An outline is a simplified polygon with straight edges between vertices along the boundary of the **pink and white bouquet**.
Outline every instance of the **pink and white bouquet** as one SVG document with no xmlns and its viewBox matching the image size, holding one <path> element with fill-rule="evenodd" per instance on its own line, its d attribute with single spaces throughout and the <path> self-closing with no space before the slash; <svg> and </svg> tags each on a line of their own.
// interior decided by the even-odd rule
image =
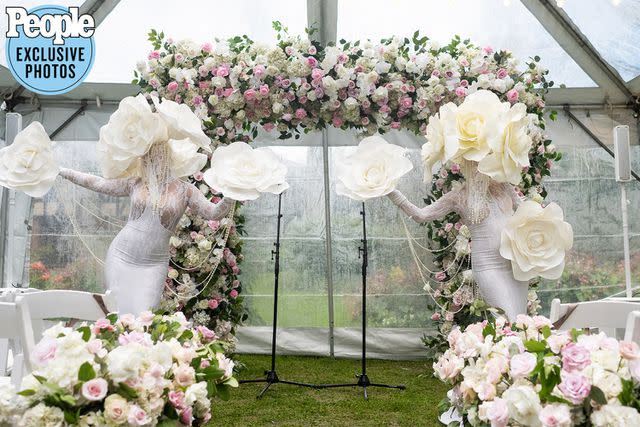
<svg viewBox="0 0 640 427">
<path fill-rule="evenodd" d="M 435 376 L 453 386 L 445 406 L 451 406 L 463 417 L 462 425 L 499 427 L 510 426 L 558 427 L 579 426 L 640 426 L 640 348 L 636 343 L 615 340 L 602 333 L 590 335 L 576 330 L 560 332 L 552 329 L 551 321 L 544 317 L 519 315 L 513 323 L 507 323 L 504 318 L 472 324 L 464 329 L 454 328 L 448 336 L 449 347 L 433 366 Z"/>
<path fill-rule="evenodd" d="M 225 356 L 223 347 L 218 341 L 214 332 L 202 326 L 193 329 L 181 312 L 168 316 L 161 316 L 146 312 L 139 316 L 110 314 L 92 324 L 73 329 L 59 324 L 45 331 L 31 358 L 33 372 L 25 378 L 19 393 L 28 407 L 19 417 L 18 426 L 52 426 L 67 425 L 90 426 L 154 426 L 160 424 L 199 426 L 211 419 L 212 398 L 229 399 L 229 389 L 239 384 L 233 376 L 234 363 Z"/>
</svg>

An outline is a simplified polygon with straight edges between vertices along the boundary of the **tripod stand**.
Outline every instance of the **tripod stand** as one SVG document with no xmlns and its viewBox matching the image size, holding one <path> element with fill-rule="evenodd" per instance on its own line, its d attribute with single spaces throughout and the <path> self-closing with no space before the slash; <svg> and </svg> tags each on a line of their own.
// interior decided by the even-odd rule
<svg viewBox="0 0 640 427">
<path fill-rule="evenodd" d="M 271 355 L 271 363 L 270 370 L 265 371 L 265 378 L 250 380 L 241 380 L 240 383 L 266 383 L 266 385 L 257 396 L 258 399 L 262 398 L 272 384 L 280 383 L 313 388 L 317 388 L 316 385 L 298 382 L 282 380 L 278 377 L 276 370 L 276 347 L 277 327 L 278 305 L 279 276 L 280 264 L 280 247 L 281 219 L 282 217 L 281 210 L 282 192 L 278 199 L 277 234 L 277 238 L 274 244 L 275 250 L 271 250 L 272 260 L 275 260 L 274 265 L 274 298 L 273 317 L 272 332 Z"/>
<path fill-rule="evenodd" d="M 365 204 L 363 201 L 361 209 L 363 237 L 361 240 L 362 246 L 358 247 L 359 256 L 362 260 L 362 343 L 361 370 L 360 375 L 356 374 L 357 382 L 353 383 L 327 384 L 323 384 L 316 386 L 319 388 L 363 387 L 364 399 L 368 400 L 367 387 L 387 388 L 404 390 L 406 387 L 403 385 L 390 385 L 371 382 L 367 374 L 367 359 L 366 354 L 367 350 L 366 339 L 367 313 L 366 311 L 367 307 L 366 299 L 367 291 L 368 244 L 366 230 L 366 221 Z"/>
</svg>

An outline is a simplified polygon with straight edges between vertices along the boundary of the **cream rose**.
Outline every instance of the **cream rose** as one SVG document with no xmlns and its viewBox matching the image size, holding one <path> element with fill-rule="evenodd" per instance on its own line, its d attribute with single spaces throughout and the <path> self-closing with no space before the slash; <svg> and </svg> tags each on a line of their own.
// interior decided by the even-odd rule
<svg viewBox="0 0 640 427">
<path fill-rule="evenodd" d="M 53 154 L 50 140 L 42 125 L 38 122 L 34 122 L 17 134 L 12 144 L 0 150 L 0 185 L 16 190 L 22 191 L 32 197 L 41 197 L 50 190 L 59 172 L 59 168 Z"/>
<path fill-rule="evenodd" d="M 208 158 L 206 154 L 198 153 L 198 146 L 188 138 L 177 140 L 172 139 L 168 141 L 169 148 L 171 155 L 171 175 L 174 177 L 185 177 L 190 176 L 201 170 L 206 165 Z"/>
<path fill-rule="evenodd" d="M 508 182 L 515 185 L 520 184 L 522 168 L 529 166 L 529 152 L 532 146 L 533 142 L 528 133 L 529 118 L 528 118 L 525 104 L 517 103 L 507 113 L 503 115 L 498 126 L 497 137 L 488 139 L 492 152 L 478 162 L 478 171 L 499 182 Z"/>
<path fill-rule="evenodd" d="M 492 138 L 496 138 L 496 131 L 501 115 L 507 112 L 509 108 L 509 103 L 501 103 L 497 95 L 490 91 L 480 90 L 468 96 L 460 106 L 450 103 L 446 104 L 440 108 L 440 119 L 442 123 L 445 140 L 445 161 L 454 160 L 458 161 L 460 157 L 473 161 L 480 161 L 491 151 Z"/>
<path fill-rule="evenodd" d="M 550 279 L 558 279 L 562 273 L 565 263 L 565 254 L 573 245 L 573 233 L 571 225 L 563 220 L 563 211 L 557 204 L 551 203 L 545 208 L 533 201 L 529 200 L 521 204 L 511 218 L 508 219 L 501 236 L 500 254 L 511 262 L 515 280 L 526 281 L 538 276 Z"/>
<path fill-rule="evenodd" d="M 247 144 L 243 142 L 235 142 L 227 146 L 217 147 L 211 159 L 211 168 L 204 172 L 204 181 L 216 191 L 221 192 L 226 196 L 239 201 L 254 200 L 259 197 L 260 193 L 266 192 L 276 194 L 280 194 L 290 186 L 285 181 L 287 168 L 268 147 L 253 149 Z"/>
<path fill-rule="evenodd" d="M 166 126 L 169 138 L 179 140 L 188 138 L 198 147 L 211 152 L 210 146 L 211 142 L 210 138 L 206 135 L 202 129 L 202 122 L 186 104 L 179 104 L 173 101 L 165 99 L 161 101 L 154 96 L 152 99 L 158 114 Z"/>
<path fill-rule="evenodd" d="M 363 139 L 360 143 L 354 153 L 339 161 L 337 165 L 337 174 L 336 193 L 361 201 L 386 195 L 393 191 L 401 177 L 412 170 L 413 166 L 410 160 L 405 156 L 406 150 L 400 147 L 386 142 L 382 137 L 376 135 Z"/>
<path fill-rule="evenodd" d="M 98 146 L 103 174 L 106 178 L 115 178 L 129 174 L 137 166 L 135 161 L 145 154 L 154 143 L 167 141 L 167 129 L 159 115 L 153 113 L 144 95 L 141 94 L 135 97 L 126 97 L 121 101 L 117 110 L 111 116 L 107 125 L 101 127 Z"/>
</svg>

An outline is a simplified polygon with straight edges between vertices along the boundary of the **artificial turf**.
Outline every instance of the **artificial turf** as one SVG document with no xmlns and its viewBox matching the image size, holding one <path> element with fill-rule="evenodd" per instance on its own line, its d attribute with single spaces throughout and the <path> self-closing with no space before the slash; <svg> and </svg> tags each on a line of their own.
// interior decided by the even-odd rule
<svg viewBox="0 0 640 427">
<path fill-rule="evenodd" d="M 239 388 L 234 390 L 229 401 L 216 401 L 211 425 L 222 426 L 418 426 L 438 426 L 438 403 L 446 395 L 447 387 L 433 377 L 430 365 L 427 361 L 404 361 L 368 360 L 368 375 L 372 382 L 406 385 L 406 390 L 398 390 L 375 388 L 368 388 L 369 400 L 365 402 L 361 387 L 317 390 L 282 384 L 274 384 L 261 400 L 257 400 L 256 396 L 264 386 L 263 384 L 241 384 Z M 277 359 L 277 371 L 280 379 L 314 383 L 339 383 L 356 381 L 355 374 L 361 370 L 359 360 L 310 357 L 296 357 L 284 356 Z M 237 359 L 247 367 L 238 374 L 239 380 L 261 378 L 270 364 L 270 356 L 240 355 Z"/>
</svg>

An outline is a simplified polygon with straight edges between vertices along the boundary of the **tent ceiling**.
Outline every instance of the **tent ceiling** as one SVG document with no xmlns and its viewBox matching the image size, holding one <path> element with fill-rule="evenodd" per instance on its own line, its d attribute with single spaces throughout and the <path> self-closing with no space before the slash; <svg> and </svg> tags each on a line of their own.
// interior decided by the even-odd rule
<svg viewBox="0 0 640 427">
<path fill-rule="evenodd" d="M 313 0 L 301 1 L 273 0 L 267 3 L 256 0 L 236 0 L 232 2 L 198 2 L 198 13 L 194 15 L 192 7 L 178 7 L 168 0 L 155 0 L 152 9 L 169 13 L 149 13 L 150 2 L 130 0 L 50 0 L 48 4 L 82 5 L 82 9 L 92 12 L 101 26 L 95 37 L 99 53 L 88 81 L 61 97 L 40 97 L 41 102 L 71 102 L 99 97 L 107 103 L 136 92 L 136 87 L 129 83 L 135 63 L 146 56 L 149 49 L 146 34 L 150 28 L 156 28 L 175 38 L 190 37 L 196 41 L 245 33 L 257 41 L 269 43 L 276 42 L 270 21 L 281 20 L 295 34 L 301 33 L 305 27 L 311 25 L 320 29 L 318 36 L 324 42 L 340 37 L 357 38 L 369 37 L 376 38 L 397 34 L 401 35 L 415 28 L 439 41 L 444 41 L 456 33 L 496 47 L 510 46 L 517 56 L 523 58 L 538 54 L 550 69 L 555 83 L 563 83 L 568 87 L 553 89 L 547 98 L 550 105 L 577 104 L 582 105 L 629 104 L 640 91 L 640 78 L 634 78 L 640 70 L 640 34 L 634 31 L 640 21 L 640 5 L 630 0 L 588 2 L 567 0 L 560 9 L 554 0 L 487 0 L 481 3 L 474 0 L 458 0 L 450 2 L 438 2 L 438 15 L 432 12 L 435 3 L 412 0 L 394 0 L 393 8 L 383 0 L 370 0 L 364 8 L 360 2 L 345 0 Z M 0 67 L 0 89 L 6 95 L 16 88 L 9 71 Z M 39 5 L 42 1 L 28 0 L 21 3 L 28 7 Z M 213 15 L 224 18 L 215 20 L 215 25 L 207 25 Z M 4 34 L 0 34 L 0 49 L 4 50 Z M 25 89 L 20 95 L 28 99 L 31 95 Z M 459 14 L 462 7 L 474 13 Z M 5 64 L 4 54 L 0 51 L 0 61 Z M 517 26 L 504 25 L 505 21 Z"/>
</svg>

